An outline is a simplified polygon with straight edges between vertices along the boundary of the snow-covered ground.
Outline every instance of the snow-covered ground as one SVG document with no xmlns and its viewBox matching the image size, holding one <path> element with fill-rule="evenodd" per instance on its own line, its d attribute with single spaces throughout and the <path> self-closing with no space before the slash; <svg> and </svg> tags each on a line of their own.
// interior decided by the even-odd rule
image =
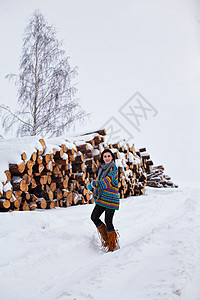
<svg viewBox="0 0 200 300">
<path fill-rule="evenodd" d="M 89 205 L 49 210 L 37 210 L 33 212 L 0 213 L 0 299 L 7 300 L 52 300 L 56 299 L 65 300 L 122 300 L 171 300 L 175 299 L 188 300 L 200 300 L 200 294 L 200 200 L 200 187 L 182 187 L 177 189 L 163 189 L 147 188 L 145 196 L 131 197 L 121 200 L 121 206 L 114 219 L 116 227 L 120 234 L 120 249 L 112 253 L 105 253 L 101 250 L 97 232 L 89 217 L 94 205 Z"/>
</svg>

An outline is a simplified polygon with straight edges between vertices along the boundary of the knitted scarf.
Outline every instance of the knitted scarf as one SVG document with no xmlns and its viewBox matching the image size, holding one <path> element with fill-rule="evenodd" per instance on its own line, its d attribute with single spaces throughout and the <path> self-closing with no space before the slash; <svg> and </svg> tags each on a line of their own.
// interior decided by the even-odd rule
<svg viewBox="0 0 200 300">
<path fill-rule="evenodd" d="M 100 167 L 98 171 L 98 178 L 97 178 L 98 180 L 101 179 L 105 178 L 110 170 L 115 164 L 116 163 L 112 160 L 111 162 L 107 164 L 103 163 Z M 94 192 L 98 200 L 99 199 L 100 199 L 102 195 L 102 191 L 103 192 L 101 189 L 95 188 L 95 192 Z M 102 172 L 102 171 L 104 171 L 103 175 Z"/>
</svg>

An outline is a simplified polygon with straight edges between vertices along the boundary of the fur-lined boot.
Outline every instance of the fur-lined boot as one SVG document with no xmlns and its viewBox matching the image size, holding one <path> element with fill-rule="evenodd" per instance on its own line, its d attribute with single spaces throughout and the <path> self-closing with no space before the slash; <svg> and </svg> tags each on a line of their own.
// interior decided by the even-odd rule
<svg viewBox="0 0 200 300">
<path fill-rule="evenodd" d="M 107 228 L 105 224 L 103 222 L 101 225 L 97 227 L 97 229 L 99 233 L 102 245 L 103 248 L 106 249 L 108 245 L 108 244 L 107 240 L 108 242 Z"/>
<path fill-rule="evenodd" d="M 114 251 L 120 248 L 119 243 L 119 233 L 114 230 L 112 231 L 108 231 L 107 233 L 108 237 L 107 244 L 108 244 L 107 251 Z"/>
</svg>

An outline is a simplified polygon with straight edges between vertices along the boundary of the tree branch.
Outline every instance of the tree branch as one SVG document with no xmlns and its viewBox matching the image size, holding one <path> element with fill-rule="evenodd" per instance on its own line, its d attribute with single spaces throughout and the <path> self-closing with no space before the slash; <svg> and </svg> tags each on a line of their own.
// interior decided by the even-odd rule
<svg viewBox="0 0 200 300">
<path fill-rule="evenodd" d="M 8 106 L 0 105 L 0 109 L 1 108 L 5 110 L 14 117 L 18 119 L 19 121 L 28 126 L 33 127 L 31 124 L 24 121 L 11 111 L 9 107 Z"/>
</svg>

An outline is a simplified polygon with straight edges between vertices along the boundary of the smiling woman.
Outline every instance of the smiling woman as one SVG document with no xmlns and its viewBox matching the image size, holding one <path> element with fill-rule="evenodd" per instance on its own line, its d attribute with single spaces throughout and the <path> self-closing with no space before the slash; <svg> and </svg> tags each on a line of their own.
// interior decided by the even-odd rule
<svg viewBox="0 0 200 300">
<path fill-rule="evenodd" d="M 88 185 L 88 189 L 92 189 L 95 188 L 94 193 L 94 199 L 96 204 L 91 215 L 91 218 L 94 223 L 95 224 L 100 235 L 103 248 L 108 251 L 113 251 L 119 249 L 118 235 L 114 228 L 113 223 L 113 218 L 115 211 L 119 209 L 119 203 L 118 180 L 118 170 L 115 164 L 115 160 L 114 155 L 110 149 L 105 149 L 101 155 L 101 160 L 102 164 L 98 171 L 98 179 L 93 181 Z M 100 216 L 105 212 L 105 224 L 100 220 Z"/>
</svg>

